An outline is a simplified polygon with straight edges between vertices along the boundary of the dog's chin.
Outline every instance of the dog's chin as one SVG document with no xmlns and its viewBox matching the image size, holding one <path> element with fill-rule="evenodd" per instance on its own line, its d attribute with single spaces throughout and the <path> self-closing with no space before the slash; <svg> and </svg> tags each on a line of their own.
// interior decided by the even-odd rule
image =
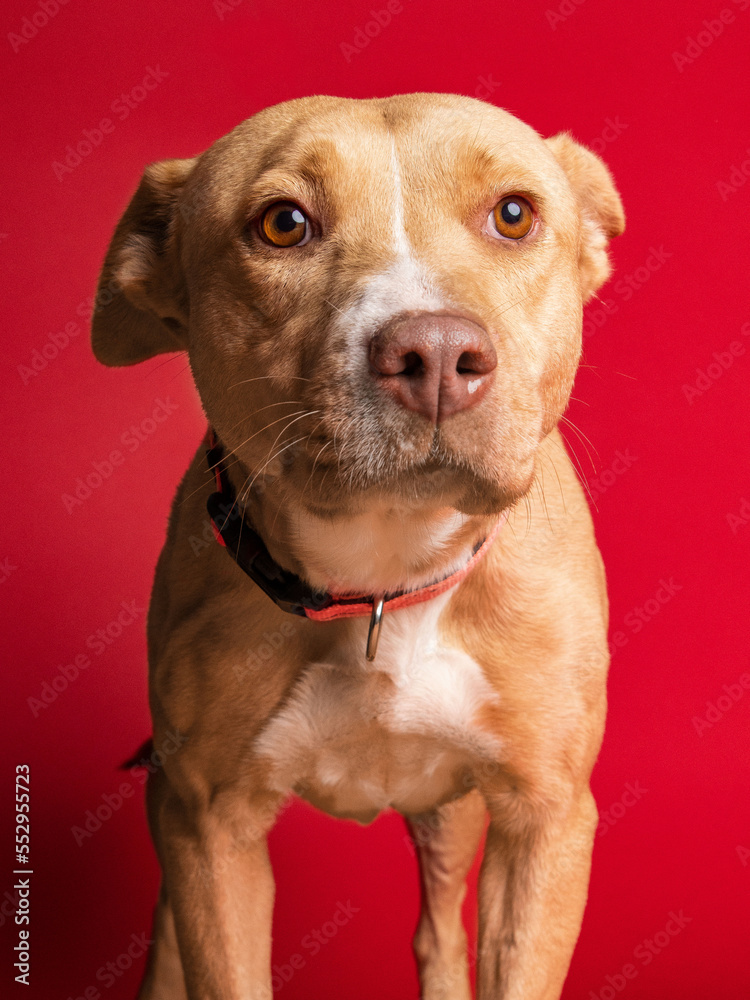
<svg viewBox="0 0 750 1000">
<path fill-rule="evenodd" d="M 498 514 L 518 503 L 531 487 L 534 474 L 533 460 L 516 470 L 499 470 L 497 476 L 488 475 L 486 469 L 478 469 L 467 463 L 429 460 L 395 468 L 381 467 L 376 474 L 342 466 L 332 466 L 299 476 L 292 474 L 287 478 L 287 487 L 296 494 L 300 506 L 318 517 L 353 516 L 363 512 L 374 502 L 390 501 L 395 506 L 441 508 L 449 507 L 469 516 L 489 516 Z"/>
<path fill-rule="evenodd" d="M 461 513 L 474 516 L 489 516 L 498 514 L 512 507 L 520 501 L 530 488 L 533 477 L 530 477 L 524 486 L 507 487 L 486 481 L 475 481 L 462 495 L 453 506 Z"/>
</svg>

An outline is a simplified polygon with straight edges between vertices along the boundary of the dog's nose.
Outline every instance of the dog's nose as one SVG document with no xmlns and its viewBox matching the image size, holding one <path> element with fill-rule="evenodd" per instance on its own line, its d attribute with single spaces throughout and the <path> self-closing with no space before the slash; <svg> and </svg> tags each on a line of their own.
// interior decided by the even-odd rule
<svg viewBox="0 0 750 1000">
<path fill-rule="evenodd" d="M 480 401 L 490 385 L 497 362 L 496 352 L 485 330 L 473 321 L 457 316 L 425 313 L 421 315 L 399 319 L 383 328 L 373 337 L 369 347 L 370 366 L 376 380 L 384 391 L 388 391 L 401 406 L 421 414 L 436 425 L 453 415 L 468 409 Z"/>
</svg>

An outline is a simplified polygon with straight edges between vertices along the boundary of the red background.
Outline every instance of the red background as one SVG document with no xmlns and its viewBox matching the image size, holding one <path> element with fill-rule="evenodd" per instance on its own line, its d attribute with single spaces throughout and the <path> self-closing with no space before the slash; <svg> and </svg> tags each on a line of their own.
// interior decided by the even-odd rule
<svg viewBox="0 0 750 1000">
<path fill-rule="evenodd" d="M 638 971 L 621 992 L 627 999 L 740 1000 L 750 994 L 750 815 L 748 794 L 750 693 L 737 684 L 747 671 L 748 437 L 749 306 L 746 294 L 750 156 L 746 74 L 750 11 L 725 0 L 735 19 L 718 34 L 722 0 L 678 4 L 551 1 L 431 3 L 410 0 L 362 51 L 346 51 L 383 2 L 296 4 L 282 0 L 248 0 L 218 13 L 209 0 L 101 5 L 72 0 L 14 52 L 10 39 L 39 8 L 33 0 L 11 0 L 3 5 L 1 266 L 4 280 L 2 366 L 6 435 L 2 603 L 5 656 L 0 894 L 12 888 L 12 780 L 17 761 L 32 765 L 32 989 L 15 985 L 10 963 L 15 930 L 3 907 L 2 996 L 78 998 L 93 985 L 109 1000 L 134 997 L 141 961 L 107 987 L 95 974 L 149 927 L 158 876 L 138 791 L 79 848 L 70 830 L 129 777 L 115 769 L 148 732 L 143 618 L 97 657 L 85 640 L 116 617 L 122 600 L 144 609 L 173 491 L 203 433 L 204 421 L 182 357 L 126 370 L 105 370 L 90 355 L 84 318 L 109 236 L 147 161 L 198 153 L 242 119 L 271 103 L 314 92 L 365 98 L 418 89 L 484 95 L 549 135 L 564 128 L 599 149 L 613 170 L 628 213 L 628 232 L 612 246 L 617 273 L 588 314 L 585 356 L 569 415 L 593 443 L 593 465 L 573 432 L 567 433 L 596 496 L 596 528 L 611 582 L 612 632 L 621 636 L 611 670 L 609 723 L 592 784 L 601 809 L 614 821 L 597 839 L 590 900 L 564 997 L 609 997 L 625 963 Z M 302 952 L 306 963 L 278 992 L 282 1000 L 356 995 L 360 1000 L 418 997 L 409 943 L 417 912 L 417 875 L 399 817 L 386 816 L 364 830 L 293 804 L 271 836 L 278 887 L 274 946 L 277 965 Z M 158 397 L 178 407 L 83 504 L 68 512 L 61 498 L 151 412 Z M 92 664 L 35 717 L 32 707 L 63 664 L 88 651 Z M 52 165 L 108 116 L 116 127 L 60 180 Z M 300 942 L 332 917 L 339 900 L 359 909 L 314 958 Z M 150 66 L 169 75 L 121 121 L 111 109 L 122 93 L 139 84 Z M 647 964 L 639 946 L 665 927 L 673 910 L 690 920 Z M 30 375 L 32 357 L 71 322 L 80 330 L 43 369 Z M 636 804 L 621 805 L 628 783 L 640 790 Z M 672 598 L 659 604 L 660 580 L 671 584 Z M 629 456 L 630 468 L 612 464 L 618 451 Z"/>
</svg>

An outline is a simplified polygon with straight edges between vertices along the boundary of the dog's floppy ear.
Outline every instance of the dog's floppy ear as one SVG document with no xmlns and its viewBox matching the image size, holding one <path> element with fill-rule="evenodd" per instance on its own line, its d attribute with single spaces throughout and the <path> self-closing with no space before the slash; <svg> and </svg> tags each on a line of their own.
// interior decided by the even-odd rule
<svg viewBox="0 0 750 1000">
<path fill-rule="evenodd" d="M 179 195 L 196 161 L 175 159 L 155 163 L 146 168 L 139 186 L 117 227 L 107 252 L 99 282 L 92 321 L 92 348 L 97 359 L 106 365 L 119 366 L 135 364 L 160 353 L 183 350 L 187 347 L 187 298 L 177 252 L 175 229 Z"/>
<path fill-rule="evenodd" d="M 625 220 L 623 207 L 610 172 L 603 162 L 597 155 L 578 143 L 567 133 L 559 133 L 545 141 L 565 173 L 577 199 L 583 225 L 583 236 L 579 260 L 584 301 L 588 300 L 609 277 L 611 270 L 607 252 L 608 240 L 624 232 Z"/>
</svg>

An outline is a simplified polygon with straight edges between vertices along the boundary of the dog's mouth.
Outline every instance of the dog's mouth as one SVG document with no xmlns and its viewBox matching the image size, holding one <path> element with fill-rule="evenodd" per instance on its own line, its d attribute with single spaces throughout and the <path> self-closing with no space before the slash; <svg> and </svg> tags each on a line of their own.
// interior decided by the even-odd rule
<svg viewBox="0 0 750 1000">
<path fill-rule="evenodd" d="M 294 401 L 300 410 L 278 417 L 279 409 L 271 410 L 272 425 L 267 434 L 249 422 L 232 430 L 241 441 L 234 450 L 246 472 L 249 495 L 265 496 L 270 507 L 282 508 L 289 504 L 324 518 L 355 515 L 382 501 L 418 508 L 452 508 L 466 514 L 495 515 L 517 503 L 531 487 L 542 418 L 535 400 L 519 398 L 506 391 L 499 403 L 488 399 L 478 408 L 436 423 L 400 408 L 373 405 L 378 401 L 344 392 L 327 399 L 323 385 L 318 393 Z M 264 411 L 281 404 L 263 402 Z M 232 452 L 232 440 L 225 442 Z"/>
<path fill-rule="evenodd" d="M 403 504 L 452 507 L 466 514 L 488 515 L 498 513 L 517 503 L 530 488 L 534 471 L 533 453 L 520 463 L 516 458 L 506 468 L 494 469 L 486 462 L 457 454 L 447 446 L 438 429 L 434 433 L 430 448 L 421 453 L 415 449 L 400 448 L 395 451 L 375 445 L 370 449 L 358 449 L 353 452 L 338 447 L 332 438 L 314 437 L 300 446 L 300 452 L 290 457 L 285 476 L 285 486 L 295 492 L 302 507 L 319 517 L 328 517 L 360 511 L 374 498 L 393 497 Z"/>
</svg>

